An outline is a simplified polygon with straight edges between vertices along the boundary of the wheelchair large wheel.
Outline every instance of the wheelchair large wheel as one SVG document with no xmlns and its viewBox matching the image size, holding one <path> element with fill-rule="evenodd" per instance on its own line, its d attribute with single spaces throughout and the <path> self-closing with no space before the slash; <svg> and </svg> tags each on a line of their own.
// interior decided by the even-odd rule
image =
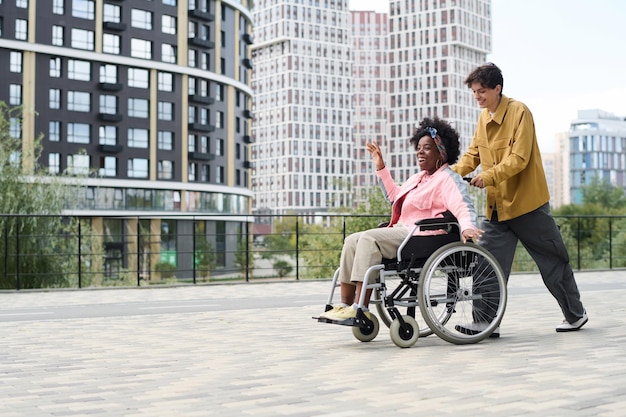
<svg viewBox="0 0 626 417">
<path fill-rule="evenodd" d="M 500 324 L 506 307 L 507 295 L 506 281 L 501 268 L 495 258 L 488 252 L 479 246 L 472 243 L 455 242 L 441 247 L 430 256 L 422 269 L 418 294 L 420 309 L 424 319 L 436 335 L 449 342 L 457 344 L 476 343 L 488 337 Z"/>
<path fill-rule="evenodd" d="M 432 334 L 433 332 L 421 315 L 417 306 L 411 307 L 397 307 L 401 315 L 406 315 L 414 318 L 418 325 L 419 329 L 419 337 L 426 337 Z M 394 320 L 391 316 L 382 299 L 382 289 L 377 288 L 373 291 L 371 304 L 375 304 L 379 316 L 382 322 L 389 328 Z M 387 295 L 389 295 L 402 284 L 402 279 L 397 275 L 385 276 L 385 282 Z M 417 300 L 417 289 L 412 289 L 405 295 L 410 299 Z"/>
</svg>

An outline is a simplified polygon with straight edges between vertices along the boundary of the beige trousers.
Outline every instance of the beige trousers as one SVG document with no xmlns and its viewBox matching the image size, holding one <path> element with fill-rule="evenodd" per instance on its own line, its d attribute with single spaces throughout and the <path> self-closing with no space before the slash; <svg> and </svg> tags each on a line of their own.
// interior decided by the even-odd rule
<svg viewBox="0 0 626 417">
<path fill-rule="evenodd" d="M 369 267 L 381 263 L 383 258 L 396 258 L 398 248 L 409 232 L 405 226 L 396 224 L 394 227 L 385 227 L 367 230 L 352 234 L 346 237 L 342 250 L 340 264 L 340 274 L 339 278 L 341 283 L 350 283 L 356 281 L 363 281 L 365 273 Z"/>
</svg>

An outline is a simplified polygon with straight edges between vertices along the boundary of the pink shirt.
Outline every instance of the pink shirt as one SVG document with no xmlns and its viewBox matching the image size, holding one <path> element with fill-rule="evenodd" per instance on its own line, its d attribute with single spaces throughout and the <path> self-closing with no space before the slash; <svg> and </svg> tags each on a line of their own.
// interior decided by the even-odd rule
<svg viewBox="0 0 626 417">
<path fill-rule="evenodd" d="M 412 176 L 401 186 L 397 185 L 386 167 L 375 173 L 382 181 L 389 199 L 393 202 L 390 226 L 398 223 L 402 224 L 410 230 L 419 219 L 442 217 L 442 213 L 448 210 L 457 218 L 462 231 L 469 229 L 476 228 L 477 220 L 476 212 L 469 195 L 466 184 L 461 177 L 450 169 L 449 165 L 445 164 L 430 176 L 427 171 L 422 171 Z"/>
</svg>

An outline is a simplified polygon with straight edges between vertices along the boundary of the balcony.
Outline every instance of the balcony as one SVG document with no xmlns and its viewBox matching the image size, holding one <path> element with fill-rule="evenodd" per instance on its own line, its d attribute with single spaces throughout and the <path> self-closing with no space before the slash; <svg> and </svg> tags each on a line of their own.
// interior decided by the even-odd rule
<svg viewBox="0 0 626 417">
<path fill-rule="evenodd" d="M 100 113 L 99 115 L 99 119 L 104 122 L 113 122 L 115 123 L 120 122 L 123 120 L 123 116 L 120 114 Z"/>
<path fill-rule="evenodd" d="M 215 131 L 216 127 L 213 125 L 197 123 L 189 123 L 188 126 L 189 130 L 204 132 L 211 132 Z"/>
<path fill-rule="evenodd" d="M 245 42 L 249 45 L 253 43 L 253 38 L 251 34 L 247 33 L 246 33 L 242 35 L 242 40 Z"/>
<path fill-rule="evenodd" d="M 254 169 L 254 165 L 253 162 L 246 160 L 247 161 L 243 161 L 243 167 L 246 169 Z"/>
<path fill-rule="evenodd" d="M 103 29 L 108 31 L 121 32 L 126 30 L 127 26 L 125 23 L 117 22 L 111 22 L 105 21 L 107 22 L 103 22 Z"/>
<path fill-rule="evenodd" d="M 242 65 L 247 68 L 249 69 L 253 69 L 253 67 L 251 59 L 245 58 L 242 61 Z"/>
<path fill-rule="evenodd" d="M 244 135 L 243 138 L 244 143 L 249 144 L 255 143 L 254 142 L 254 138 L 252 136 L 248 135 Z"/>
<path fill-rule="evenodd" d="M 206 11 L 198 10 L 199 9 L 195 9 L 193 10 L 189 10 L 188 12 L 188 16 L 191 17 L 210 22 L 213 22 L 215 19 L 215 15 Z"/>
<path fill-rule="evenodd" d="M 99 89 L 103 91 L 116 92 L 121 91 L 123 88 L 123 84 L 119 83 L 99 83 L 98 85 Z"/>
<path fill-rule="evenodd" d="M 198 95 L 200 94 L 193 94 L 188 96 L 189 101 L 196 103 L 198 103 L 208 105 L 214 104 L 215 100 L 213 97 Z"/>
<path fill-rule="evenodd" d="M 112 145 L 100 144 L 102 145 L 98 145 L 98 150 L 102 153 L 118 153 L 122 152 L 124 148 L 123 147 L 122 145 Z"/>
<path fill-rule="evenodd" d="M 253 119 L 254 116 L 252 111 L 247 109 L 243 111 L 244 118 L 245 117 L 249 119 Z"/>
<path fill-rule="evenodd" d="M 207 49 L 214 49 L 215 47 L 215 43 L 216 42 L 205 39 L 203 39 L 195 37 L 187 38 L 190 45 L 199 47 Z"/>
<path fill-rule="evenodd" d="M 189 151 L 191 152 L 188 152 L 188 159 L 192 160 L 209 161 L 214 160 L 215 158 L 215 154 L 206 153 L 193 151 Z"/>
</svg>

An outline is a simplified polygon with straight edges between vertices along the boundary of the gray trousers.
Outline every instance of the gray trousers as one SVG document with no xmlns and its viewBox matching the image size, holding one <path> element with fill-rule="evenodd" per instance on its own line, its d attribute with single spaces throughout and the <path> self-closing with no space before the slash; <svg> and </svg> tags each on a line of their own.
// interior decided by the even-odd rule
<svg viewBox="0 0 626 417">
<path fill-rule="evenodd" d="M 558 227 L 550 213 L 549 204 L 547 203 L 531 212 L 511 220 L 499 221 L 496 212 L 491 220 L 485 220 L 482 225 L 484 233 L 480 240 L 480 245 L 489 251 L 499 263 L 507 280 L 510 274 L 518 240 L 520 241 L 537 265 L 546 287 L 557 301 L 567 322 L 573 323 L 582 317 L 585 311 L 569 260 L 569 256 Z"/>
<path fill-rule="evenodd" d="M 341 283 L 352 283 L 356 281 L 363 281 L 365 273 L 369 267 L 376 265 L 381 263 L 383 258 L 395 258 L 397 254 L 397 250 L 410 231 L 402 225 L 396 225 L 393 227 L 384 227 L 366 230 L 361 232 L 354 233 L 346 237 L 344 243 L 342 250 L 340 264 L 340 273 L 339 278 Z"/>
</svg>

